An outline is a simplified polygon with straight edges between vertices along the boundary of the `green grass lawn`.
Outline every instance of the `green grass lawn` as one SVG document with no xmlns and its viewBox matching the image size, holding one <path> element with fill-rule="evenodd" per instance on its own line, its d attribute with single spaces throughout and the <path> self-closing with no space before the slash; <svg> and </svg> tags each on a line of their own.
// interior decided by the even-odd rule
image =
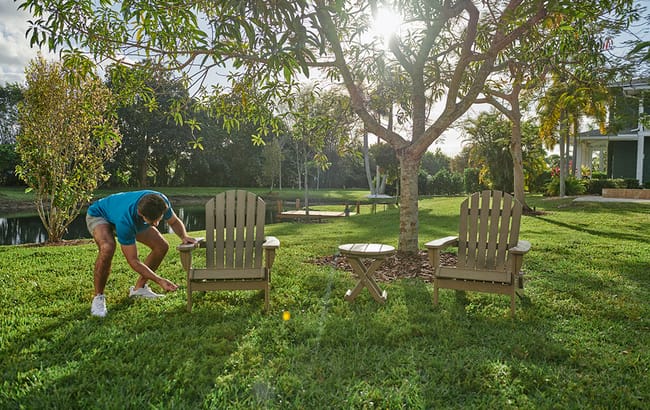
<svg viewBox="0 0 650 410">
<path fill-rule="evenodd" d="M 308 190 L 308 195 L 310 199 L 322 201 L 335 201 L 341 203 L 347 201 L 353 202 L 358 201 L 367 201 L 367 196 L 369 192 L 367 189 L 321 189 L 317 190 Z M 186 196 L 209 197 L 223 191 L 236 188 L 216 187 L 153 187 L 147 189 L 153 189 L 164 193 L 169 196 Z M 264 197 L 278 198 L 287 200 L 304 199 L 305 194 L 303 190 L 294 189 L 270 190 L 267 188 L 245 188 Z M 34 192 L 25 192 L 25 187 L 0 187 L 0 198 L 8 200 L 21 201 L 33 201 L 34 197 Z M 112 189 L 98 189 L 94 194 L 95 198 L 102 197 L 114 193 L 122 191 L 139 189 L 141 188 L 114 188 Z"/>
<path fill-rule="evenodd" d="M 398 209 L 391 209 L 318 224 L 285 223 L 268 226 L 268 233 L 283 241 L 273 271 L 270 313 L 262 313 L 263 297 L 259 292 L 212 292 L 196 298 L 192 314 L 185 312 L 184 276 L 176 250 L 171 250 L 159 272 L 183 286 L 162 300 L 128 300 L 128 289 L 136 279 L 121 255 L 115 257 L 107 289 L 108 315 L 105 319 L 91 318 L 92 268 L 96 252 L 94 244 L 54 247 L 0 246 L 0 408 L 162 408 L 385 409 L 478 408 L 487 409 L 528 408 L 532 409 L 647 408 L 650 392 L 650 205 L 615 203 L 572 203 L 570 199 L 548 200 L 530 196 L 529 203 L 546 214 L 523 219 L 521 237 L 534 245 L 525 259 L 526 297 L 518 302 L 516 318 L 509 318 L 509 297 L 442 290 L 439 307 L 432 306 L 432 286 L 414 278 L 380 284 L 389 293 L 386 305 L 375 303 L 366 290 L 351 304 L 342 297 L 356 282 L 350 273 L 311 263 L 314 258 L 334 254 L 339 242 L 378 242 L 398 244 Z M 420 201 L 420 243 L 455 233 L 460 198 L 434 198 Z M 281 320 L 284 309 L 291 311 L 290 321 Z M 169 241 L 176 246 L 178 239 L 170 234 Z"/>
<path fill-rule="evenodd" d="M 311 209 L 315 206 L 336 206 L 336 210 L 343 210 L 343 204 L 349 204 L 352 208 L 358 203 L 369 206 L 368 189 L 320 189 L 308 191 L 308 198 Z M 15 217 L 29 215 L 36 215 L 36 208 L 34 204 L 35 196 L 34 192 L 26 192 L 25 187 L 0 187 L 0 217 Z M 208 199 L 218 193 L 230 189 L 237 189 L 232 187 L 153 187 L 148 188 L 159 191 L 167 195 L 171 200 L 174 207 L 188 203 L 195 204 L 199 203 L 203 204 Z M 284 206 L 285 210 L 292 208 L 298 199 L 301 207 L 305 205 L 305 194 L 303 190 L 294 189 L 270 190 L 266 188 L 245 188 L 263 197 L 273 208 L 277 205 L 275 201 L 280 200 L 285 202 Z M 141 188 L 123 188 L 99 189 L 93 193 L 93 201 L 113 193 Z M 377 209 L 383 209 L 386 207 L 380 204 Z"/>
</svg>

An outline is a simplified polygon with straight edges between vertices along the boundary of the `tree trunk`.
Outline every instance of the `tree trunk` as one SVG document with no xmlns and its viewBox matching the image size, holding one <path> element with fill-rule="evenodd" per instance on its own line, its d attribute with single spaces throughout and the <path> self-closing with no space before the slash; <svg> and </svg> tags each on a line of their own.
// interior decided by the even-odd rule
<svg viewBox="0 0 650 410">
<path fill-rule="evenodd" d="M 578 169 L 577 158 L 577 151 L 578 147 L 577 136 L 577 130 L 574 129 L 573 142 L 572 163 L 572 173 L 576 178 L 580 178 L 579 167 Z"/>
<path fill-rule="evenodd" d="M 304 154 L 302 149 L 296 142 L 296 162 L 297 174 L 298 190 L 302 190 L 302 176 L 303 176 L 301 159 Z"/>
<path fill-rule="evenodd" d="M 521 116 L 520 116 L 514 118 L 512 122 L 512 132 L 510 144 L 510 151 L 513 162 L 513 182 L 514 196 L 522 205 L 525 211 L 530 211 L 530 207 L 527 206 L 525 199 L 525 181 L 523 165 L 521 122 Z"/>
<path fill-rule="evenodd" d="M 421 157 L 410 157 L 408 153 L 398 154 L 400 165 L 400 181 L 401 185 L 400 200 L 400 231 L 398 249 L 400 251 L 414 253 L 418 252 L 418 230 L 419 226 L 418 215 L 418 171 Z"/>
<path fill-rule="evenodd" d="M 156 163 L 156 167 L 155 186 L 169 186 L 170 177 L 169 174 L 169 158 L 163 157 L 158 157 Z"/>
<path fill-rule="evenodd" d="M 521 124 L 512 123 L 512 137 L 510 141 L 510 155 L 512 155 L 512 162 L 513 168 L 512 172 L 513 178 L 513 186 L 515 197 L 523 206 L 525 208 L 527 208 L 526 203 L 524 173 L 524 164 L 523 155 L 521 149 Z"/>
<path fill-rule="evenodd" d="M 565 165 L 566 161 L 566 147 L 564 143 L 564 135 L 561 135 L 560 138 L 560 197 L 566 197 L 566 169 Z M 560 129 L 560 135 L 562 132 Z"/>
<path fill-rule="evenodd" d="M 309 206 L 308 185 L 308 161 L 304 160 L 304 200 L 305 214 L 308 221 L 309 213 Z"/>
<path fill-rule="evenodd" d="M 137 172 L 138 186 L 141 187 L 146 187 L 147 185 L 147 176 L 148 166 L 146 158 L 142 158 L 137 165 Z"/>
<path fill-rule="evenodd" d="M 568 135 L 567 118 L 564 112 L 563 114 L 562 112 L 560 120 L 560 167 L 560 176 L 559 193 L 560 197 L 566 197 L 566 180 L 568 167 L 567 160 L 567 153 Z"/>
<path fill-rule="evenodd" d="M 364 144 L 363 148 L 364 162 L 367 180 L 371 196 L 375 193 L 370 168 L 370 163 L 368 143 L 368 132 L 364 130 Z"/>
<path fill-rule="evenodd" d="M 562 168 L 565 182 L 568 176 L 569 164 L 569 147 L 570 145 L 568 140 L 569 136 L 568 131 L 563 127 L 561 137 L 563 146 L 561 152 L 563 152 L 563 157 L 564 161 L 561 163 L 563 164 Z"/>
<path fill-rule="evenodd" d="M 376 187 L 375 188 L 374 193 L 378 195 L 383 193 L 380 189 L 381 175 L 380 171 L 380 167 L 378 165 L 376 166 L 375 183 Z"/>
<path fill-rule="evenodd" d="M 149 167 L 147 156 L 149 151 L 149 139 L 146 134 L 144 137 L 144 146 L 145 148 L 139 151 L 141 154 L 140 158 L 137 158 L 138 163 L 135 164 L 137 172 L 136 178 L 137 178 L 139 188 L 140 187 L 145 187 L 148 185 L 147 182 L 148 166 Z"/>
</svg>

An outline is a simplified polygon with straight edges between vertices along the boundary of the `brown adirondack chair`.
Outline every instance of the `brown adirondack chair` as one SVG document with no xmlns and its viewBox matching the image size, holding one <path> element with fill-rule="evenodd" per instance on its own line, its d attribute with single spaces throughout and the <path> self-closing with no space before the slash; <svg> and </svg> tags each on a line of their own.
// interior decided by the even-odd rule
<svg viewBox="0 0 650 410">
<path fill-rule="evenodd" d="M 208 201 L 205 207 L 206 217 L 206 239 L 201 238 L 196 244 L 178 246 L 182 265 L 187 273 L 187 311 L 192 312 L 192 293 L 196 291 L 231 290 L 263 290 L 265 298 L 265 309 L 268 310 L 271 272 L 276 250 L 281 245 L 277 238 L 264 235 L 265 215 L 265 202 L 253 193 L 242 190 L 230 190 L 219 194 Z M 192 253 L 195 248 L 205 248 L 205 266 L 197 267 L 192 265 Z"/>
<path fill-rule="evenodd" d="M 509 194 L 498 191 L 485 191 L 473 194 L 462 202 L 460 209 L 459 235 L 442 238 L 426 243 L 430 263 L 434 270 L 434 305 L 438 304 L 439 288 L 496 293 L 510 295 L 511 299 L 510 310 L 513 317 L 515 313 L 515 296 L 518 288 L 523 289 L 523 278 L 521 270 L 524 255 L 529 251 L 531 246 L 528 241 L 519 240 L 520 224 L 522 209 L 522 204 Z M 450 246 L 459 247 L 456 267 L 440 266 L 440 250 Z"/>
</svg>

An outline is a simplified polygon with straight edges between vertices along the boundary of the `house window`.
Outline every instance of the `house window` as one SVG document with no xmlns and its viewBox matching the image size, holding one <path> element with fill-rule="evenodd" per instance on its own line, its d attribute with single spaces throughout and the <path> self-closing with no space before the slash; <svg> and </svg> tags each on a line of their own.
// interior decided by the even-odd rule
<svg viewBox="0 0 650 410">
<path fill-rule="evenodd" d="M 610 166 L 610 173 L 609 177 L 614 178 L 636 178 L 636 159 L 637 141 L 610 141 L 608 149 L 608 158 Z"/>
<path fill-rule="evenodd" d="M 626 96 L 622 91 L 622 89 L 613 90 L 613 99 L 609 114 L 609 125 L 611 130 L 615 133 L 622 131 L 628 131 L 638 127 L 639 102 L 637 98 Z M 645 112 L 650 113 L 650 104 Z M 644 106 L 646 101 L 644 100 Z"/>
</svg>

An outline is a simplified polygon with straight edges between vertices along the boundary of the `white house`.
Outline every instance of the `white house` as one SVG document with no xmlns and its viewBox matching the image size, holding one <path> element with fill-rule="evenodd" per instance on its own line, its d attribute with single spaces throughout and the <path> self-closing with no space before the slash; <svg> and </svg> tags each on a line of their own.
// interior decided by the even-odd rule
<svg viewBox="0 0 650 410">
<path fill-rule="evenodd" d="M 650 129 L 646 129 L 641 121 L 644 115 L 650 116 L 650 79 L 637 79 L 626 83 L 620 83 L 613 86 L 615 97 L 610 110 L 610 128 L 618 130 L 603 136 L 598 130 L 581 133 L 578 137 L 578 148 L 576 154 L 576 163 L 592 170 L 606 172 L 609 178 L 622 178 L 637 179 L 642 186 L 650 182 Z M 600 161 L 592 161 L 596 156 Z"/>
</svg>

